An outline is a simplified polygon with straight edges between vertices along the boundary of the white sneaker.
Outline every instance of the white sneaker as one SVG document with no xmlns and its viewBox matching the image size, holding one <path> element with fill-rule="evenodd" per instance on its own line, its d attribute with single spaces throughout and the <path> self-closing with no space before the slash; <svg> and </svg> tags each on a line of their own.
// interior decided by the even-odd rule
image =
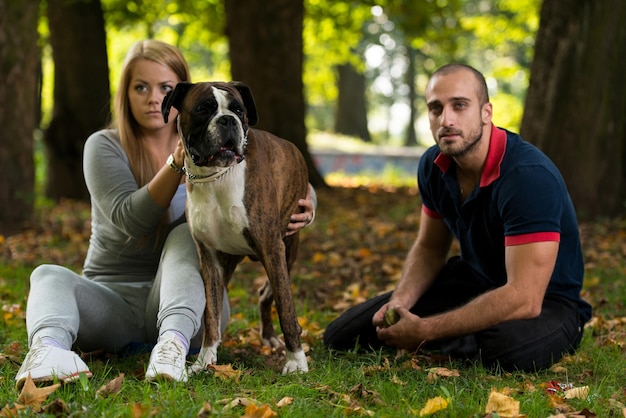
<svg viewBox="0 0 626 418">
<path fill-rule="evenodd" d="M 81 373 L 83 373 L 89 378 L 93 375 L 85 363 L 75 352 L 52 346 L 38 345 L 30 349 L 16 376 L 16 385 L 18 389 L 22 387 L 29 374 L 34 382 L 52 381 L 56 378 L 65 384 L 79 379 Z"/>
<path fill-rule="evenodd" d="M 186 359 L 186 350 L 183 344 L 175 337 L 169 337 L 159 341 L 152 350 L 147 370 L 145 374 L 145 379 L 149 381 L 160 379 L 183 382 L 187 382 L 188 378 L 185 365 Z"/>
</svg>

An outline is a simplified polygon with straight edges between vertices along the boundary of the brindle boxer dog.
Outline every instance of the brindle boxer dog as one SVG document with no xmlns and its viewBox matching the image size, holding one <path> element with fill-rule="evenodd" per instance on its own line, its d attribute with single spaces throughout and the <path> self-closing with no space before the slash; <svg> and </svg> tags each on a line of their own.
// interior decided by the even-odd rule
<svg viewBox="0 0 626 418">
<path fill-rule="evenodd" d="M 294 301 L 290 288 L 290 269 L 296 258 L 299 240 L 298 233 L 285 237 L 290 215 L 299 211 L 298 200 L 306 196 L 308 184 L 307 168 L 303 157 L 295 145 L 270 133 L 248 127 L 257 124 L 257 110 L 249 87 L 239 82 L 204 82 L 195 84 L 180 82 L 162 103 L 163 118 L 167 122 L 171 106 L 179 110 L 178 129 L 185 147 L 184 170 L 187 176 L 187 220 L 199 254 L 201 272 L 205 286 L 207 301 L 204 320 L 204 336 L 199 356 L 190 371 L 196 372 L 217 361 L 217 349 L 221 341 L 220 322 L 224 291 L 237 265 L 247 256 L 262 263 L 269 279 L 259 292 L 259 305 L 261 321 L 261 335 L 264 344 L 274 347 L 283 346 L 272 325 L 271 304 L 275 300 L 286 347 L 286 361 L 282 373 L 308 372 L 307 360 L 300 343 L 301 328 L 298 324 Z"/>
</svg>

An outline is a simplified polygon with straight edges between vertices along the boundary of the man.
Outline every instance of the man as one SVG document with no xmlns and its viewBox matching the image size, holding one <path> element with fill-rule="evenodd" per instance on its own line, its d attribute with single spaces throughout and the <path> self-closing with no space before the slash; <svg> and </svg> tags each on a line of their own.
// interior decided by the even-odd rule
<svg viewBox="0 0 626 418">
<path fill-rule="evenodd" d="M 559 171 L 543 153 L 516 134 L 495 127 L 492 123 L 492 107 L 483 75 L 472 67 L 460 64 L 449 64 L 435 71 L 425 91 L 431 130 L 436 142 L 419 160 L 418 182 L 422 204 L 422 213 L 417 237 L 407 256 L 402 276 L 395 290 L 351 308 L 327 327 L 324 337 L 326 346 L 338 349 L 353 349 L 356 345 L 376 347 L 387 346 L 413 350 L 421 348 L 438 350 L 454 357 L 481 360 L 485 365 L 530 371 L 548 367 L 565 353 L 571 353 L 580 344 L 584 323 L 591 317 L 591 307 L 580 297 L 584 268 L 577 222 L 573 205 Z M 398 311 L 400 319 L 395 325 L 385 326 L 383 315 L 390 307 Z M 461 254 L 446 261 L 454 237 L 459 241 Z"/>
</svg>

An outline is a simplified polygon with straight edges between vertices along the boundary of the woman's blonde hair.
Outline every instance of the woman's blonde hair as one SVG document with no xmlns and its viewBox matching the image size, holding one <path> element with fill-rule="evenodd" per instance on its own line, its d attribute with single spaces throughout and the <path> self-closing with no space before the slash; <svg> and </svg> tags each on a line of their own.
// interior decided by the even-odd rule
<svg viewBox="0 0 626 418">
<path fill-rule="evenodd" d="M 144 40 L 136 43 L 131 47 L 125 58 L 119 85 L 116 94 L 114 104 L 114 113 L 113 127 L 117 128 L 122 145 L 128 156 L 131 169 L 139 187 L 145 186 L 154 176 L 158 168 L 153 165 L 151 157 L 147 151 L 139 135 L 139 126 L 130 109 L 128 92 L 134 67 L 137 61 L 144 59 L 153 61 L 169 68 L 175 73 L 179 81 L 191 81 L 190 73 L 188 65 L 181 52 L 175 46 L 156 40 Z"/>
</svg>

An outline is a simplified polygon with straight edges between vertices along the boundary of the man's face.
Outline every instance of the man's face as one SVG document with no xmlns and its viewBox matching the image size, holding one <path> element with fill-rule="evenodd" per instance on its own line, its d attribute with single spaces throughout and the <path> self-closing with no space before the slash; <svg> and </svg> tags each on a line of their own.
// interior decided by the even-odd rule
<svg viewBox="0 0 626 418">
<path fill-rule="evenodd" d="M 434 76 L 429 83 L 426 92 L 426 99 L 431 132 L 442 153 L 454 157 L 460 157 L 469 153 L 476 148 L 482 137 L 484 127 L 491 124 L 491 105 L 487 103 L 481 106 L 478 95 L 478 82 L 473 74 L 468 70 L 461 69 L 453 73 Z"/>
</svg>

